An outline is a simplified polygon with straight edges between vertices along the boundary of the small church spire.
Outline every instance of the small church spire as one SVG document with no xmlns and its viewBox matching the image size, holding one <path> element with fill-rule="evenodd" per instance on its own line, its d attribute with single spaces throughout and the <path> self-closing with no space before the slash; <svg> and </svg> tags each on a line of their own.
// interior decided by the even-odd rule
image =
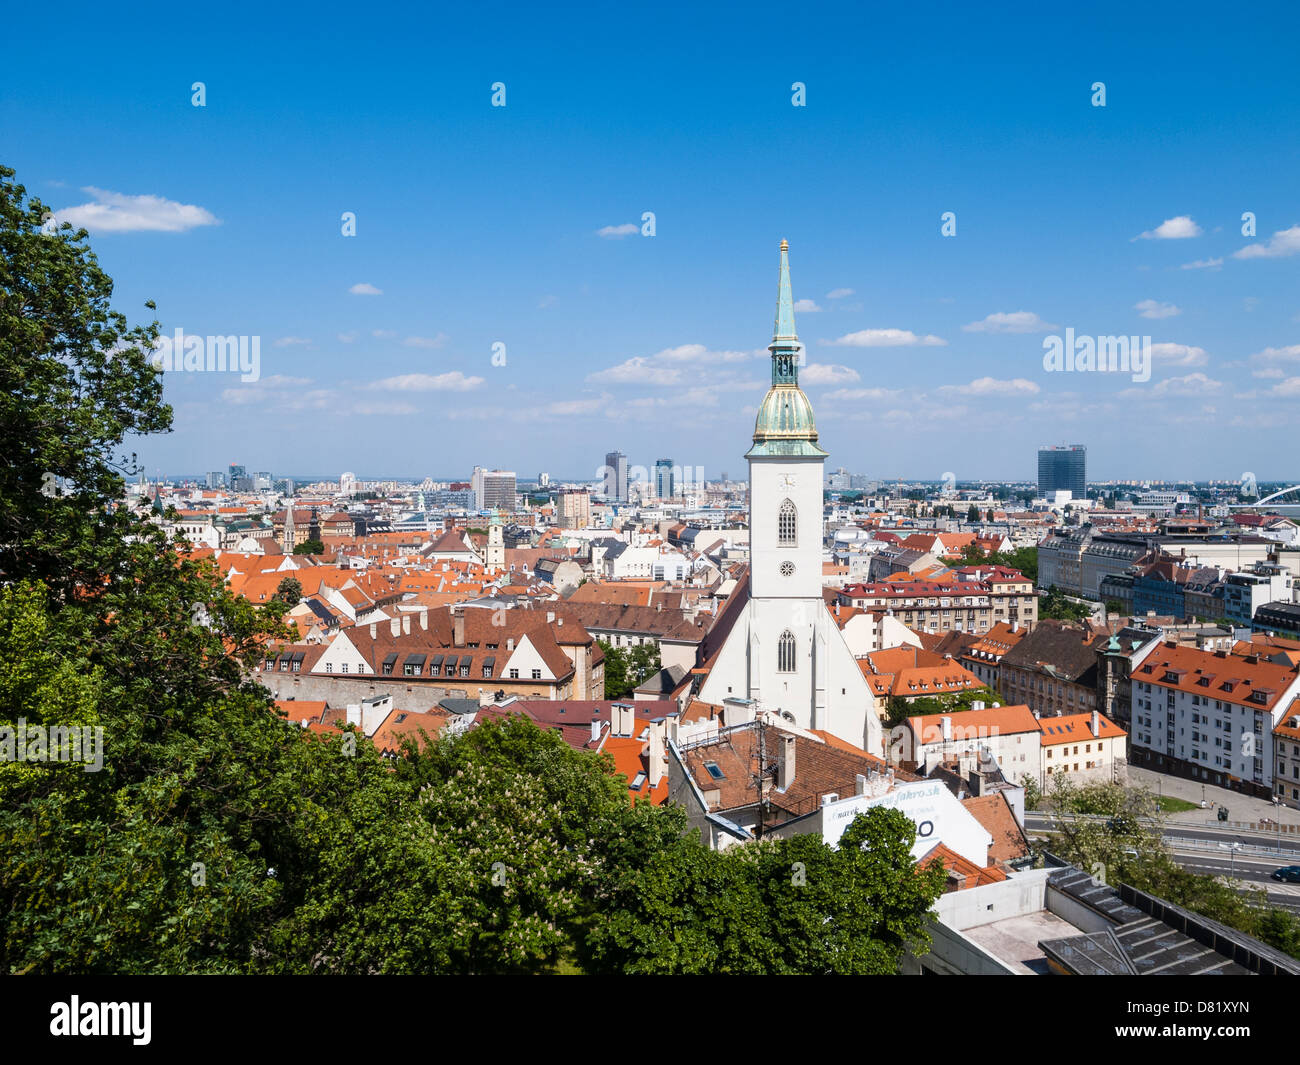
<svg viewBox="0 0 1300 1065">
<path fill-rule="evenodd" d="M 781 255 L 778 300 L 773 341 L 787 340 L 797 342 L 788 259 L 788 241 L 782 240 L 780 244 Z"/>
</svg>

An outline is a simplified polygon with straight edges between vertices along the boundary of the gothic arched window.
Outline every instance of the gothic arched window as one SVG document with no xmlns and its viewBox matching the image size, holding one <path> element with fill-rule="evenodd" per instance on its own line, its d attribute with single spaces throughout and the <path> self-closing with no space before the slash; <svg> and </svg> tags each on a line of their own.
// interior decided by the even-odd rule
<svg viewBox="0 0 1300 1065">
<path fill-rule="evenodd" d="M 796 671 L 795 658 L 796 647 L 794 635 L 787 629 L 780 637 L 778 644 L 778 672 L 791 673 Z"/>
<path fill-rule="evenodd" d="M 787 498 L 781 504 L 778 517 L 778 546 L 797 546 L 797 509 L 791 500 Z"/>
</svg>

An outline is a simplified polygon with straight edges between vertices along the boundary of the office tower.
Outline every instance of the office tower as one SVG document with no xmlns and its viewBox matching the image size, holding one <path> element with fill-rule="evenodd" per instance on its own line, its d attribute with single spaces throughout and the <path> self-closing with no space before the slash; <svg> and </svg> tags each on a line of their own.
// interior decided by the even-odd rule
<svg viewBox="0 0 1300 1065">
<path fill-rule="evenodd" d="M 655 468 L 655 487 L 657 496 L 662 499 L 671 499 L 675 495 L 676 487 L 673 468 L 671 459 L 661 459 L 656 461 Z"/>
<path fill-rule="evenodd" d="M 206 487 L 210 489 L 223 488 L 226 483 L 226 474 L 222 471 L 211 471 L 206 474 Z"/>
<path fill-rule="evenodd" d="M 1086 499 L 1086 447 L 1081 445 L 1043 447 L 1038 450 L 1038 493 L 1040 497 L 1049 498 L 1056 492 L 1069 491 L 1074 499 Z"/>
<path fill-rule="evenodd" d="M 475 502 L 475 508 L 480 511 L 495 508 L 513 513 L 516 508 L 516 475 L 513 471 L 489 470 L 475 466 L 471 481 Z"/>
<path fill-rule="evenodd" d="M 608 499 L 618 501 L 628 501 L 628 467 L 626 455 L 620 451 L 606 453 L 602 494 Z"/>
</svg>

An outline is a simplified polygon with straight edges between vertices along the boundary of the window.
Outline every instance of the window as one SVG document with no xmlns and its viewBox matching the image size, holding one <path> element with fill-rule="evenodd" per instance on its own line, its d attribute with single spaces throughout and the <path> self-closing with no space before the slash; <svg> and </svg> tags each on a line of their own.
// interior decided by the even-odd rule
<svg viewBox="0 0 1300 1065">
<path fill-rule="evenodd" d="M 349 671 L 349 664 L 345 662 L 341 666 L 341 672 L 346 675 Z"/>
<path fill-rule="evenodd" d="M 778 646 L 778 672 L 790 673 L 795 672 L 795 655 L 796 647 L 795 638 L 790 631 L 786 630 L 779 639 Z"/>
<path fill-rule="evenodd" d="M 778 517 L 778 546 L 797 546 L 797 509 L 791 500 L 787 498 L 781 504 Z"/>
<path fill-rule="evenodd" d="M 542 671 L 538 668 L 536 668 L 531 671 L 531 679 L 540 680 L 542 676 Z"/>
</svg>

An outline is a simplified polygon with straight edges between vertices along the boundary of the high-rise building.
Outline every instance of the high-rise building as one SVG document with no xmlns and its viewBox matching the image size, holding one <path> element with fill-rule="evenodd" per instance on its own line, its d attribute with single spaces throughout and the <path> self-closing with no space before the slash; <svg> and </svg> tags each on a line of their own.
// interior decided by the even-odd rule
<svg viewBox="0 0 1300 1065">
<path fill-rule="evenodd" d="M 590 493 L 581 489 L 563 489 L 556 495 L 557 511 L 557 520 L 561 529 L 585 529 L 591 524 Z"/>
<path fill-rule="evenodd" d="M 480 511 L 495 508 L 513 513 L 516 508 L 516 475 L 513 471 L 489 470 L 476 466 L 473 471 L 471 482 L 475 500 L 475 508 Z"/>
<path fill-rule="evenodd" d="M 1086 485 L 1086 447 L 1081 445 L 1043 447 L 1038 450 L 1038 493 L 1040 497 L 1050 497 L 1059 491 L 1069 491 L 1074 499 L 1083 499 L 1087 498 Z"/>
<path fill-rule="evenodd" d="M 539 487 L 548 487 L 550 484 L 550 476 L 548 472 L 540 472 L 538 476 L 538 483 Z"/>
<path fill-rule="evenodd" d="M 222 471 L 211 471 L 206 474 L 206 487 L 210 489 L 223 488 L 226 483 L 226 474 Z"/>
<path fill-rule="evenodd" d="M 628 500 L 628 471 L 627 456 L 620 451 L 606 453 L 603 471 L 603 482 L 602 493 L 607 499 L 620 502 Z"/>
<path fill-rule="evenodd" d="M 661 459 L 656 461 L 655 468 L 655 490 L 660 499 L 672 499 L 676 491 L 672 459 Z"/>
<path fill-rule="evenodd" d="M 258 491 L 269 490 L 273 488 L 274 480 L 270 471 L 256 472 L 253 476 L 254 490 Z"/>
</svg>

